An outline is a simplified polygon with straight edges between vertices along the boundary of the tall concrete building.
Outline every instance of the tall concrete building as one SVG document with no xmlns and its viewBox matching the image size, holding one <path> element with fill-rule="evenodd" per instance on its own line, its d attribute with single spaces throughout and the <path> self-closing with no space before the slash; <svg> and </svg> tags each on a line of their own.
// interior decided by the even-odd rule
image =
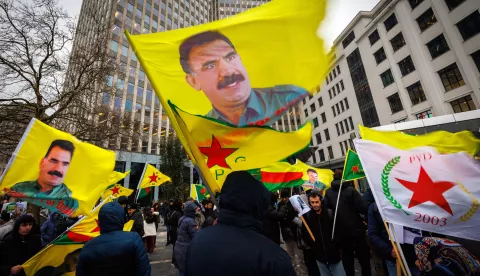
<svg viewBox="0 0 480 276">
<path fill-rule="evenodd" d="M 371 11 L 359 12 L 337 38 L 329 54 L 330 64 L 327 77 L 317 88 L 318 93 L 302 102 L 302 122 L 308 119 L 313 121 L 315 126 L 311 145 L 319 148 L 309 162 L 316 166 L 334 168 L 343 166 L 344 157 L 348 149 L 353 146 L 352 140 L 359 124 L 370 127 L 397 124 L 413 125 L 428 124 L 426 118 L 442 116 L 459 113 L 478 109 L 480 105 L 480 2 L 476 0 L 381 0 Z"/>
<path fill-rule="evenodd" d="M 82 25 L 101 24 L 108 24 L 110 40 L 107 46 L 110 56 L 115 58 L 124 70 L 124 78 L 116 74 L 108 77 L 107 85 L 115 88 L 115 96 L 105 92 L 98 103 L 113 110 L 113 114 L 133 126 L 132 133 L 124 137 L 119 137 L 104 142 L 102 146 L 116 151 L 117 157 L 116 170 L 124 172 L 131 169 L 131 174 L 122 181 L 126 187 L 136 187 L 146 162 L 159 167 L 160 142 L 174 133 L 154 91 L 124 34 L 125 29 L 133 34 L 154 33 L 197 25 L 227 17 L 264 3 L 269 0 L 242 1 L 238 0 L 113 0 L 107 1 L 83 0 L 78 24 L 80 29 Z M 191 165 L 184 168 L 189 179 L 185 179 L 185 183 L 194 183 L 198 181 L 198 176 Z M 87 16 L 88 12 L 94 12 L 105 15 L 100 22 L 94 22 Z M 86 43 L 95 37 L 87 36 L 77 37 L 75 43 Z M 107 120 L 107 114 L 99 113 L 98 122 Z"/>
</svg>

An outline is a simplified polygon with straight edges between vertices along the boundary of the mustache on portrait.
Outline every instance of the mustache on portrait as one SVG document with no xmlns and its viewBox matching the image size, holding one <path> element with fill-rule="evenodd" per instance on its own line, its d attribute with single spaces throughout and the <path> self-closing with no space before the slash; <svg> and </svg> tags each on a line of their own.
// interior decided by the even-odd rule
<svg viewBox="0 0 480 276">
<path fill-rule="evenodd" d="M 245 80 L 245 78 L 243 75 L 239 74 L 233 74 L 230 76 L 226 76 L 218 83 L 217 88 L 219 90 L 224 88 L 236 82 L 240 82 Z"/>
<path fill-rule="evenodd" d="M 63 177 L 63 174 L 57 171 L 49 171 L 48 174 L 53 176 L 62 177 Z"/>
</svg>

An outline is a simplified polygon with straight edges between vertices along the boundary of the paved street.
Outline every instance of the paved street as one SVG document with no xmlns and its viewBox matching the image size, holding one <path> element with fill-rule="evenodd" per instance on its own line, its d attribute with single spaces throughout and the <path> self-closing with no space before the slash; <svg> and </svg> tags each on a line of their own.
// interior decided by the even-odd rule
<svg viewBox="0 0 480 276">
<path fill-rule="evenodd" d="M 152 275 L 169 276 L 174 276 L 178 275 L 177 270 L 171 265 L 171 261 L 173 245 L 165 246 L 167 238 L 166 233 L 166 227 L 159 224 L 159 232 L 157 236 L 156 248 L 152 254 L 150 254 L 150 262 L 152 270 Z"/>
</svg>

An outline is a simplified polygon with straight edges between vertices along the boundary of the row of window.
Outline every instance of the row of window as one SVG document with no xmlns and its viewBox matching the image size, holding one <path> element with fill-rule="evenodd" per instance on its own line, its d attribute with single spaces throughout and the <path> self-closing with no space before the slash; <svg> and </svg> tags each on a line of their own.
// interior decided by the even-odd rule
<svg viewBox="0 0 480 276">
<path fill-rule="evenodd" d="M 333 106 L 330 108 L 332 108 L 333 116 L 335 117 L 340 114 L 344 112 L 344 111 L 349 109 L 348 99 L 346 98 L 344 98 L 344 99 L 337 103 Z M 336 111 L 335 109 L 336 107 Z"/>
<path fill-rule="evenodd" d="M 346 156 L 345 155 L 348 151 L 348 149 L 353 147 L 353 141 L 350 139 L 344 141 L 343 142 L 339 142 L 340 147 L 342 154 L 342 156 Z"/>
<path fill-rule="evenodd" d="M 330 100 L 331 99 L 334 97 L 342 91 L 344 91 L 345 87 L 344 86 L 343 80 L 340 80 L 337 84 L 332 86 L 332 88 L 328 90 Z M 333 97 L 332 95 L 333 93 Z"/>
<path fill-rule="evenodd" d="M 326 80 L 327 84 L 337 77 L 337 73 L 339 76 L 341 72 L 340 69 L 339 65 L 337 65 L 336 68 L 333 69 L 326 78 Z"/>
<path fill-rule="evenodd" d="M 337 132 L 337 136 L 339 136 L 342 134 L 348 133 L 351 129 L 353 132 L 354 128 L 352 117 L 349 117 L 335 124 Z M 350 122 L 350 127 L 349 125 Z"/>
</svg>

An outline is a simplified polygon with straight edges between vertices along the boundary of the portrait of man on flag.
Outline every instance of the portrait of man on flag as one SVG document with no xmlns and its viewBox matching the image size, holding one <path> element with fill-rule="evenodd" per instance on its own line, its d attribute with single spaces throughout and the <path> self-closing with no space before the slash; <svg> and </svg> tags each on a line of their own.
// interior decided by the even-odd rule
<svg viewBox="0 0 480 276">
<path fill-rule="evenodd" d="M 302 186 L 303 187 L 305 191 L 312 189 L 319 192 L 323 194 L 324 190 L 326 189 L 326 185 L 318 180 L 318 175 L 317 171 L 314 170 L 309 168 L 306 173 L 308 176 L 308 178 Z"/>
<path fill-rule="evenodd" d="M 35 180 L 21 182 L 14 185 L 7 194 L 11 196 L 21 197 L 25 196 L 32 197 L 39 199 L 63 199 L 64 205 L 72 210 L 76 210 L 78 207 L 78 202 L 74 199 L 71 198 L 72 194 L 71 190 L 63 183 L 74 153 L 75 148 L 72 142 L 58 139 L 53 141 L 50 145 L 44 157 L 40 161 L 38 178 Z"/>
<path fill-rule="evenodd" d="M 186 75 L 185 79 L 191 87 L 198 91 L 202 91 L 207 96 L 213 107 L 205 116 L 238 126 L 271 124 L 280 118 L 281 110 L 286 106 L 291 106 L 297 103 L 309 94 L 307 90 L 301 87 L 293 85 L 280 85 L 264 88 L 252 88 L 250 79 L 246 68 L 239 53 L 230 39 L 218 31 L 205 31 L 189 37 L 181 43 L 179 49 L 181 66 Z"/>
<path fill-rule="evenodd" d="M 115 153 L 79 140 L 72 135 L 49 126 L 33 118 L 25 132 L 0 179 L 0 194 L 6 194 L 11 197 L 20 200 L 72 217 L 89 213 L 108 186 L 112 185 L 111 181 L 113 169 L 115 164 Z"/>
</svg>

